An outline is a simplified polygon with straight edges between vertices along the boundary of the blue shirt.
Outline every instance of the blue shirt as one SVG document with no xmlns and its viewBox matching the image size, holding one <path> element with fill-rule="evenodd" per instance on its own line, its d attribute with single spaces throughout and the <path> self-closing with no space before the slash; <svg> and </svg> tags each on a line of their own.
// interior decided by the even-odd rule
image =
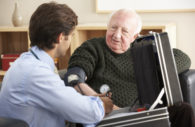
<svg viewBox="0 0 195 127">
<path fill-rule="evenodd" d="M 104 110 L 103 103 L 99 97 L 84 96 L 79 93 L 72 87 L 65 86 L 64 82 L 60 79 L 59 75 L 54 72 L 55 66 L 53 59 L 44 51 L 39 49 L 39 48 L 35 46 L 31 48 L 33 52 L 37 55 L 39 59 L 36 59 L 31 52 L 27 52 L 22 54 L 11 66 L 9 70 L 7 71 L 2 84 L 2 88 L 0 92 L 0 116 L 16 118 L 26 121 L 31 127 L 65 127 L 65 120 L 86 124 L 92 124 L 100 121 L 104 116 Z"/>
</svg>

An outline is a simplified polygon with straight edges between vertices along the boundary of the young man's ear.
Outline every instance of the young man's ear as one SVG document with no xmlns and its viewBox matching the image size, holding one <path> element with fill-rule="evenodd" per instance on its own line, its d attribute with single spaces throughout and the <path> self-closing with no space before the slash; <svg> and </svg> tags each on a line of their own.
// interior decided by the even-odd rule
<svg viewBox="0 0 195 127">
<path fill-rule="evenodd" d="M 57 38 L 56 42 L 59 43 L 63 38 L 63 33 L 60 33 Z"/>
</svg>

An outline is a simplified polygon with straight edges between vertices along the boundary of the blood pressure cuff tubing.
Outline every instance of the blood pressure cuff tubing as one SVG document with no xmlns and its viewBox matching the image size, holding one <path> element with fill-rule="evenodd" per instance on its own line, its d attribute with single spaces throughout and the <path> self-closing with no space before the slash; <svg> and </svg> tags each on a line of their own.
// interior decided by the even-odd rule
<svg viewBox="0 0 195 127">
<path fill-rule="evenodd" d="M 64 81 L 66 86 L 72 86 L 73 87 L 79 83 L 84 83 L 85 81 L 86 74 L 85 73 L 83 69 L 79 67 L 72 67 L 74 68 L 69 68 L 67 71 L 67 72 L 64 77 Z"/>
</svg>

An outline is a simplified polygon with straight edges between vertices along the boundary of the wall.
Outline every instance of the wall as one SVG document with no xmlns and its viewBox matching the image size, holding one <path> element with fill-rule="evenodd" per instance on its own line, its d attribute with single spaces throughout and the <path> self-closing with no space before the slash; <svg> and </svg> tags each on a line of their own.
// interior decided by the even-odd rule
<svg viewBox="0 0 195 127">
<path fill-rule="evenodd" d="M 195 39 L 195 12 L 186 12 L 184 13 L 140 13 L 140 14 L 142 18 L 143 22 L 172 22 L 176 23 L 177 29 L 177 48 L 178 48 L 185 52 L 190 56 L 192 63 L 191 68 L 195 68 Z M 106 22 L 108 17 L 108 14 L 97 14 L 95 11 L 95 0 L 55 0 L 60 3 L 65 3 L 69 5 L 77 14 L 79 17 L 79 21 L 80 23 L 99 22 Z M 11 20 L 11 16 L 13 11 L 14 5 L 15 0 L 0 0 L 0 26 L 12 26 Z M 33 12 L 41 3 L 51 1 L 49 0 L 18 0 L 18 1 L 20 5 L 21 14 L 23 15 L 24 19 L 24 24 L 28 24 L 30 17 Z"/>
</svg>

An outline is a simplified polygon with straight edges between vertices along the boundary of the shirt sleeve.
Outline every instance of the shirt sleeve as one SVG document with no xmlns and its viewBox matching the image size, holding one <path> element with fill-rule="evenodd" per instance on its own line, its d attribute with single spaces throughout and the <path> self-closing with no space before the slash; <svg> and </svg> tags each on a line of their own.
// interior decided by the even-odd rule
<svg viewBox="0 0 195 127">
<path fill-rule="evenodd" d="M 103 103 L 99 97 L 88 96 L 84 96 L 77 92 L 74 88 L 66 86 L 65 86 L 64 82 L 60 79 L 59 75 L 56 74 L 47 68 L 45 67 L 34 67 L 33 72 L 30 76 L 30 84 L 31 84 L 28 91 L 28 100 L 27 98 L 29 104 L 35 106 L 40 106 L 40 107 L 50 111 L 61 116 L 66 120 L 73 122 L 76 122 L 86 124 L 92 124 L 98 122 L 103 119 L 104 115 L 104 110 Z"/>
</svg>

